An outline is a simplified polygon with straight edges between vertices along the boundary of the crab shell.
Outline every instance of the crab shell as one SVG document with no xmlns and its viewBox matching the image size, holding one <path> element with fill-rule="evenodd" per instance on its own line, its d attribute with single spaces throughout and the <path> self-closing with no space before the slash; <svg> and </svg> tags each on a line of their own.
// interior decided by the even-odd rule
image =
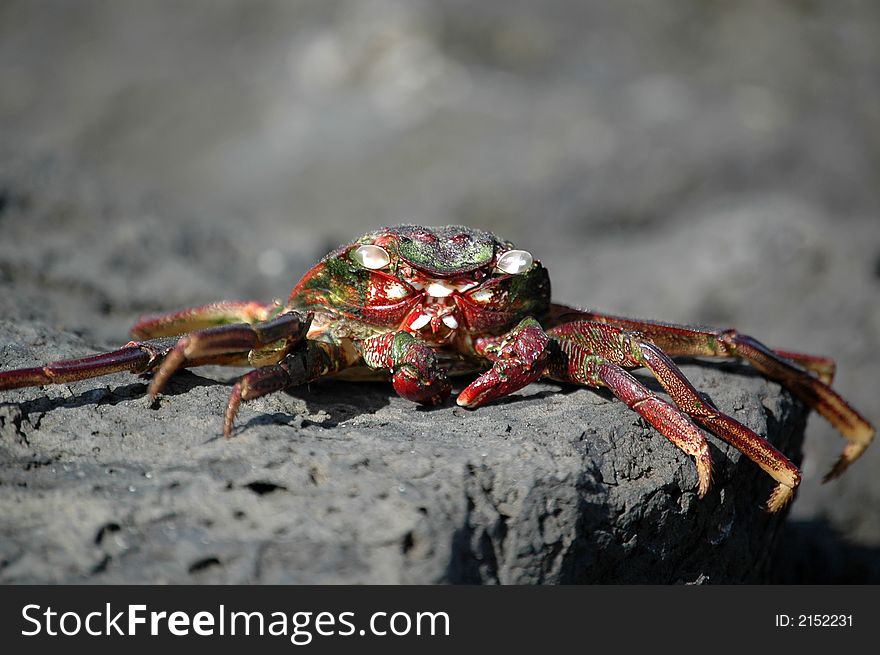
<svg viewBox="0 0 880 655">
<path fill-rule="evenodd" d="M 329 254 L 303 276 L 288 298 L 288 308 L 312 311 L 325 320 L 316 320 L 315 331 L 329 329 L 342 318 L 352 333 L 371 334 L 400 330 L 410 331 L 432 345 L 441 346 L 461 336 L 496 335 L 506 332 L 527 316 L 544 316 L 550 308 L 550 281 L 547 271 L 540 262 L 489 232 L 462 226 L 433 227 L 402 225 L 371 232 Z M 524 271 L 512 273 L 499 269 L 499 261 L 507 254 L 524 253 Z M 364 253 L 376 254 L 364 265 Z"/>
</svg>

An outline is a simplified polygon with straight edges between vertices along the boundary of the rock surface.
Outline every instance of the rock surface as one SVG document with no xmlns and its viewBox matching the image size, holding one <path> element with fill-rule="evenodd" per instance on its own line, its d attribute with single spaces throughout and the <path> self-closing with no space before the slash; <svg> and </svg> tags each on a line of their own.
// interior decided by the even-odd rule
<svg viewBox="0 0 880 655">
<path fill-rule="evenodd" d="M 83 0 L 77 3 L 19 2 L 0 7 L 0 367 L 118 346 L 137 315 L 222 299 L 283 297 L 305 270 L 331 247 L 385 223 L 463 223 L 494 231 L 536 254 L 549 268 L 558 300 L 634 316 L 737 327 L 771 345 L 830 355 L 839 362 L 835 387 L 873 422 L 880 421 L 874 378 L 880 365 L 880 197 L 876 176 L 880 159 L 879 4 L 843 0 L 779 3 L 637 2 L 404 0 L 194 0 L 188 3 Z M 324 424 L 331 439 L 392 408 L 443 427 L 449 408 L 422 415 L 383 389 L 343 391 L 340 404 L 353 404 L 353 391 L 374 399 L 336 416 L 333 384 L 265 400 L 271 412 L 295 427 L 253 421 L 226 449 L 213 442 L 227 386 L 202 379 L 229 380 L 230 370 L 181 377 L 178 390 L 155 410 L 143 409 L 139 382 L 123 377 L 72 386 L 72 397 L 46 413 L 43 398 L 68 398 L 64 387 L 14 396 L 32 404 L 22 431 L 35 439 L 30 450 L 19 444 L 14 413 L 4 420 L 4 447 L 15 449 L 8 480 L 41 475 L 43 499 L 11 504 L 10 530 L 78 552 L 77 576 L 96 564 L 71 545 L 97 539 L 114 555 L 101 574 L 108 578 L 139 545 L 123 537 L 144 517 L 123 521 L 106 501 L 107 525 L 64 518 L 70 534 L 41 538 L 50 508 L 62 517 L 65 448 L 82 442 L 57 435 L 59 459 L 25 472 L 20 461 L 50 459 L 40 448 L 42 430 L 69 417 L 76 439 L 128 440 L 110 459 L 96 452 L 88 476 L 107 476 L 106 467 L 122 471 L 155 420 L 162 456 L 184 465 L 163 439 L 215 448 L 218 463 L 262 430 L 274 429 L 291 449 Z M 770 575 L 775 582 L 880 582 L 880 448 L 875 445 L 842 479 L 823 486 L 820 479 L 840 451 L 841 439 L 822 419 L 811 418 L 804 448 L 803 483 Z M 570 426 L 548 433 L 564 440 L 578 437 L 595 394 L 581 391 L 551 395 L 554 402 L 574 401 Z M 198 574 L 223 578 L 232 560 L 211 553 L 173 559 L 180 571 L 206 558 Z M 493 413 L 466 414 L 471 436 L 494 433 Z M 262 502 L 289 500 L 299 487 L 290 480 L 286 490 L 243 496 Z M 26 571 L 27 544 L 13 535 L 17 559 L 2 570 Z M 637 437 L 655 450 L 668 445 L 643 427 Z M 709 393 L 756 383 L 738 375 Z M 122 489 L 146 493 L 138 472 Z M 473 577 L 476 565 L 460 564 L 458 577 Z M 100 423 L 107 412 L 123 412 L 118 423 Z M 162 470 L 147 457 L 136 471 Z M 525 400 L 501 406 L 505 413 L 520 411 Z M 620 437 L 637 425 L 627 412 Z M 239 486 L 265 476 L 229 477 Z M 766 490 L 737 497 L 754 504 Z M 607 426 L 609 402 L 594 430 Z M 467 512 L 466 494 L 458 488 L 456 500 Z M 85 411 L 98 425 L 74 418 Z"/>
<path fill-rule="evenodd" d="M 591 391 L 537 383 L 505 401 L 472 412 L 450 405 L 427 411 L 396 397 L 388 384 L 325 382 L 246 404 L 233 439 L 218 438 L 230 373 L 217 368 L 179 374 L 156 408 L 147 408 L 144 382 L 124 374 L 66 385 L 6 392 L 0 410 L 0 582 L 135 582 L 381 583 L 734 582 L 764 580 L 780 518 L 768 518 L 759 507 L 773 484 L 757 468 L 719 440 L 712 441 L 717 483 L 701 503 L 694 493 L 696 478 L 693 463 L 616 399 Z M 799 454 L 805 412 L 777 387 L 743 369 L 688 365 L 685 371 L 714 401 L 791 453 Z M 2 367 L 29 365 L 35 350 L 73 355 L 90 349 L 73 335 L 32 326 L 25 330 L 2 323 Z"/>
</svg>

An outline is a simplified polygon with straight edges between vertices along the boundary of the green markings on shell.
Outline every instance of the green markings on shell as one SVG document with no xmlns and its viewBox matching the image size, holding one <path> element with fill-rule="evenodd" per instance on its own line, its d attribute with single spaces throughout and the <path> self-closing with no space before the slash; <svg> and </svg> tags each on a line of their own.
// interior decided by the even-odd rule
<svg viewBox="0 0 880 655">
<path fill-rule="evenodd" d="M 519 314 L 543 315 L 549 307 L 551 290 L 549 275 L 546 269 L 542 266 L 533 266 L 527 273 L 510 277 L 506 282 L 508 289 L 509 303 Z"/>
<path fill-rule="evenodd" d="M 305 277 L 301 284 L 299 296 L 303 306 L 309 308 L 315 307 L 338 308 L 353 315 L 358 315 L 366 300 L 371 272 L 360 267 L 344 255 L 344 251 L 336 251 L 328 256 Z"/>
<path fill-rule="evenodd" d="M 708 335 L 706 338 L 707 345 L 714 354 L 722 354 L 722 350 L 717 339 L 713 335 Z"/>
<path fill-rule="evenodd" d="M 391 354 L 392 364 L 395 366 L 401 364 L 407 352 L 411 344 L 417 340 L 409 333 L 405 332 L 398 332 L 395 336 L 392 342 Z"/>
<path fill-rule="evenodd" d="M 504 244 L 490 232 L 462 226 L 449 226 L 431 227 L 404 225 L 389 229 L 389 232 L 397 237 L 398 253 L 400 257 L 415 267 L 436 275 L 454 275 L 476 270 L 492 262 L 497 248 Z"/>
</svg>

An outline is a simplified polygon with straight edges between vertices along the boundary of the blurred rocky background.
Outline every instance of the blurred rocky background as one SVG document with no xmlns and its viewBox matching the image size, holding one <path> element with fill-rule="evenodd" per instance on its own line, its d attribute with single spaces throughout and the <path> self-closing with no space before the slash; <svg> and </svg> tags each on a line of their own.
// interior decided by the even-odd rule
<svg viewBox="0 0 880 655">
<path fill-rule="evenodd" d="M 283 298 L 295 281 L 325 250 L 379 225 L 402 222 L 470 224 L 495 231 L 536 254 L 551 269 L 556 299 L 624 314 L 735 327 L 772 345 L 832 355 L 840 364 L 835 386 L 875 423 L 880 422 L 876 383 L 880 320 L 880 4 L 853 0 L 619 2 L 412 0 L 8 1 L 0 3 L 0 316 L 11 325 L 37 322 L 77 333 L 89 344 L 112 346 L 123 342 L 137 314 L 223 298 Z M 838 482 L 819 484 L 843 443 L 827 424 L 815 415 L 808 422 L 802 491 L 792 511 L 774 571 L 779 582 L 880 582 L 880 446 L 875 446 Z"/>
</svg>

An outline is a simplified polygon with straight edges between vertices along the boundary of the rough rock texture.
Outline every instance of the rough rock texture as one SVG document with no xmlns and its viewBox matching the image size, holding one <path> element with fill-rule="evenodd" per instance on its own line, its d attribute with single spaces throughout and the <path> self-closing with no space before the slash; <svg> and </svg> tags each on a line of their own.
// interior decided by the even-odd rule
<svg viewBox="0 0 880 655">
<path fill-rule="evenodd" d="M 851 0 L 717 3 L 583 0 L 331 0 L 37 1 L 0 3 L 0 366 L 120 345 L 137 315 L 220 299 L 283 297 L 305 269 L 332 247 L 389 222 L 462 223 L 494 231 L 537 255 L 549 269 L 557 300 L 629 315 L 738 328 L 772 345 L 831 355 L 840 364 L 835 386 L 873 422 L 880 421 L 875 375 L 880 368 L 880 83 L 880 4 Z M 822 419 L 811 417 L 804 446 L 803 483 L 770 574 L 775 582 L 880 582 L 880 448 L 876 444 L 839 480 L 823 486 L 821 478 L 841 449 L 841 439 Z M 99 478 L 108 466 L 126 472 L 133 440 L 155 422 L 157 438 L 217 449 L 217 462 L 264 430 L 281 430 L 280 443 L 299 449 L 303 433 L 258 421 L 224 448 L 213 442 L 227 386 L 201 383 L 202 373 L 178 382 L 196 389 L 166 399 L 158 410 L 142 410 L 138 383 L 127 378 L 73 386 L 74 398 L 110 387 L 123 398 L 30 412 L 24 431 L 35 444 L 14 457 L 39 451 L 41 430 L 69 417 L 78 440 L 57 438 L 67 448 L 97 429 L 101 440 L 128 440 L 111 462 L 94 453 Z M 264 401 L 286 421 L 325 410 L 328 435 L 367 428 L 348 424 L 399 408 L 405 417 L 446 417 L 446 409 L 423 416 L 381 389 L 334 429 L 333 385 Z M 51 503 L 28 499 L 2 518 L 24 535 L 32 524 L 36 544 Z M 107 523 L 100 542 L 121 552 L 127 527 L 106 502 Z M 83 531 L 82 539 L 53 539 L 65 547 L 95 539 L 101 525 L 74 519 L 65 522 Z M 67 502 L 46 477 L 42 486 L 58 514 L 90 503 Z M 492 433 L 491 413 L 467 415 L 471 437 Z M 590 408 L 597 397 L 579 390 L 552 400 Z M 288 502 L 299 487 L 290 480 L 286 490 L 245 499 Z M 28 401 L 67 396 L 63 388 L 13 396 Z M 101 415 L 124 412 L 114 431 L 100 427 Z M 667 444 L 642 429 L 639 438 L 656 451 Z M 561 443 L 582 434 L 579 415 L 574 429 L 556 432 Z M 739 377 L 708 392 L 759 383 Z M 19 448 L 9 435 L 11 415 L 3 426 L 5 448 Z M 200 573 L 219 575 L 231 564 L 220 567 L 205 565 Z M 51 465 L 30 470 L 34 476 L 50 476 Z M 87 411 L 98 426 L 72 418 Z M 225 381 L 232 371 L 204 374 Z M 158 458 L 173 456 L 163 442 Z M 520 412 L 520 402 L 498 410 Z"/>
<path fill-rule="evenodd" d="M 702 503 L 696 497 L 693 463 L 618 401 L 591 391 L 538 383 L 506 401 L 472 412 L 451 405 L 426 411 L 395 396 L 389 385 L 328 382 L 254 401 L 243 409 L 234 439 L 217 438 L 229 385 L 189 371 L 175 378 L 157 408 L 146 407 L 144 383 L 124 374 L 57 387 L 6 392 L 0 412 L 0 582 L 155 582 L 380 583 L 735 582 L 764 580 L 780 517 L 768 518 L 759 507 L 772 482 L 737 452 L 715 440 L 716 485 Z M 691 364 L 685 371 L 722 408 L 763 433 L 788 452 L 798 456 L 805 412 L 777 387 L 743 369 L 724 370 Z M 48 349 L 66 355 L 89 350 L 79 338 L 38 327 L 19 328 L 0 322 L 1 367 L 32 364 L 32 353 Z"/>
</svg>

